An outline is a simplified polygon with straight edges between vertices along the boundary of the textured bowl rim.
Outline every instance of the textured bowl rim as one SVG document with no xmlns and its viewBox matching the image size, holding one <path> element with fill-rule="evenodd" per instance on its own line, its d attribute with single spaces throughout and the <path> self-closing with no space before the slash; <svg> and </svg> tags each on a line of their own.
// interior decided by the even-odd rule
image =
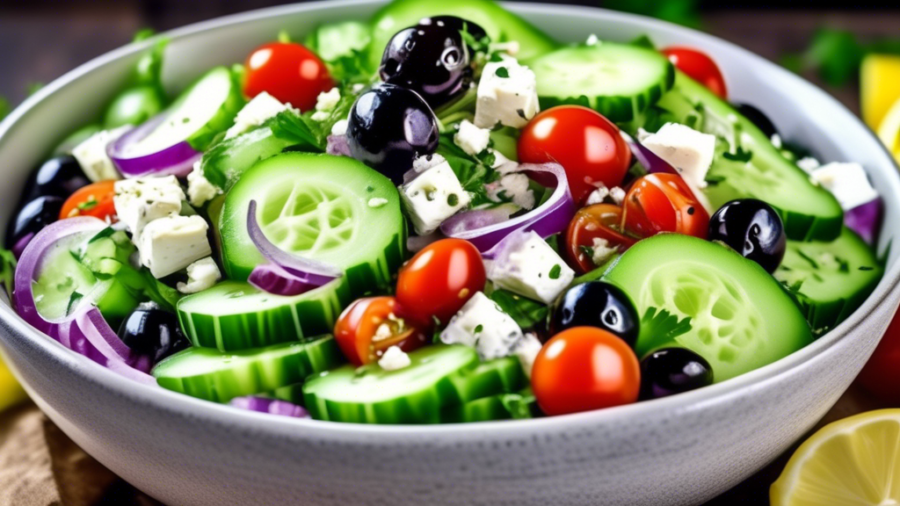
<svg viewBox="0 0 900 506">
<path fill-rule="evenodd" d="M 364 437 L 368 435 L 392 436 L 381 442 L 396 443 L 411 435 L 427 436 L 438 434 L 466 438 L 484 439 L 492 436 L 599 425 L 609 420 L 650 415 L 664 410 L 691 409 L 703 404 L 719 402 L 746 389 L 773 381 L 825 353 L 868 317 L 887 297 L 900 280 L 900 260 L 884 274 L 875 290 L 851 316 L 834 329 L 806 347 L 762 368 L 705 388 L 666 398 L 582 413 L 526 420 L 496 421 L 471 424 L 412 425 L 373 425 L 329 422 L 282 417 L 240 410 L 135 382 L 121 380 L 119 375 L 65 348 L 59 343 L 28 325 L 8 306 L 0 303 L 0 318 L 8 329 L 36 350 L 50 357 L 57 363 L 78 371 L 89 381 L 114 393 L 160 410 L 185 413 L 227 425 L 238 425 L 261 431 L 267 430 L 322 439 L 346 439 L 351 435 Z M 598 8 L 551 4 L 510 2 L 503 4 L 515 12 L 537 14 L 549 12 L 573 16 L 591 13 L 612 21 L 639 21 L 648 25 L 651 30 L 690 34 L 710 44 L 726 48 L 778 75 L 802 85 L 811 93 L 837 107 L 853 119 L 855 128 L 862 128 L 877 142 L 876 135 L 839 102 L 816 86 L 759 56 L 734 44 L 710 35 L 662 21 Z M 314 2 L 265 8 L 194 23 L 162 34 L 174 40 L 204 31 L 227 28 L 242 23 L 289 13 L 326 11 L 333 7 L 370 6 L 385 3 L 380 0 L 324 0 Z M 95 58 L 58 78 L 27 99 L 0 123 L 0 139 L 42 101 L 78 79 L 114 61 L 149 48 L 155 42 L 151 39 L 140 43 L 132 43 Z M 877 143 L 895 170 L 889 175 L 890 194 L 900 195 L 900 170 L 887 149 Z"/>
</svg>

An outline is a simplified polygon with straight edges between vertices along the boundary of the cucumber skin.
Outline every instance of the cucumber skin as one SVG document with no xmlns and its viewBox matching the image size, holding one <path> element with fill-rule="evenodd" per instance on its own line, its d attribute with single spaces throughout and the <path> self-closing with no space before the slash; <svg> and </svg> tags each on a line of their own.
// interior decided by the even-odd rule
<svg viewBox="0 0 900 506">
<path fill-rule="evenodd" d="M 201 168 L 206 178 L 214 185 L 227 193 L 240 178 L 242 174 L 257 163 L 280 153 L 286 148 L 294 144 L 289 140 L 277 137 L 267 125 L 218 143 L 204 154 L 201 164 Z"/>
<path fill-rule="evenodd" d="M 842 251 L 834 251 L 833 247 L 845 242 L 850 242 L 852 247 L 869 254 L 864 258 L 855 258 L 850 263 L 848 275 L 860 277 L 865 278 L 854 287 L 856 291 L 846 296 L 822 300 L 821 292 L 811 291 L 801 286 L 797 289 L 790 289 L 789 276 L 784 262 L 772 275 L 785 286 L 787 292 L 794 300 L 809 323 L 814 335 L 819 336 L 838 325 L 860 307 L 875 289 L 883 276 L 884 268 L 868 245 L 853 232 L 845 227 L 841 236 L 833 242 L 824 244 L 815 242 L 806 243 L 793 241 L 788 241 L 785 262 L 799 257 L 798 250 L 810 249 L 829 252 L 842 253 Z M 844 288 L 848 284 L 841 278 L 835 278 Z M 861 272 L 858 267 L 872 267 L 870 271 Z M 818 272 L 820 276 L 830 274 Z"/>
<path fill-rule="evenodd" d="M 243 97 L 238 77 L 232 70 L 225 67 L 216 67 L 199 78 L 179 96 L 184 98 L 201 81 L 214 72 L 227 72 L 231 83 L 231 87 L 226 100 L 215 115 L 204 125 L 195 132 L 185 139 L 196 151 L 203 152 L 224 132 L 234 124 L 234 120 L 237 114 L 246 102 Z M 177 98 L 170 108 L 171 111 L 181 104 Z"/>
<path fill-rule="evenodd" d="M 782 203 L 772 201 L 768 195 L 755 195 L 743 189 L 729 187 L 732 191 L 719 193 L 713 185 L 709 186 L 706 193 L 715 209 L 730 201 L 741 198 L 755 198 L 765 201 L 778 211 L 784 224 L 786 234 L 789 239 L 804 241 L 832 241 L 840 235 L 843 224 L 843 212 L 835 198 L 827 190 L 813 185 L 803 171 L 793 163 L 784 158 L 759 129 L 727 103 L 704 87 L 678 71 L 675 86 L 657 105 L 668 112 L 663 114 L 663 120 L 687 124 L 691 116 L 696 114 L 693 104 L 702 104 L 705 110 L 717 110 L 716 117 L 726 117 L 732 113 L 737 119 L 741 131 L 754 141 L 743 146 L 754 154 L 750 164 L 756 165 L 761 159 L 765 167 L 780 167 L 779 176 L 786 173 L 799 183 L 809 185 L 805 189 L 813 194 L 815 199 L 821 199 L 825 210 L 818 215 L 806 214 L 798 210 L 784 209 Z M 731 162 L 717 154 L 709 174 L 715 174 L 718 168 L 727 167 Z M 710 127 L 703 127 L 703 132 L 721 135 L 733 133 L 733 128 L 726 132 Z M 720 128 L 727 124 L 727 120 L 720 120 L 716 126 Z M 793 202 L 785 202 L 788 206 Z"/>
<path fill-rule="evenodd" d="M 576 105 L 586 107 L 595 110 L 611 121 L 617 123 L 628 122 L 633 120 L 650 107 L 658 102 L 674 86 L 676 75 L 674 65 L 667 61 L 665 78 L 661 86 L 654 86 L 645 92 L 633 97 L 620 96 L 612 97 L 588 97 L 584 95 L 565 97 L 546 95 L 539 96 L 541 110 L 545 110 L 562 105 Z M 558 51 L 543 56 L 542 58 L 554 58 Z M 605 46 L 614 44 L 604 42 Z M 572 47 L 559 50 L 564 51 Z"/>
<path fill-rule="evenodd" d="M 213 303 L 205 301 L 213 295 L 210 290 L 222 291 L 237 290 L 259 294 L 258 290 L 243 282 L 225 281 L 206 291 L 184 297 L 178 302 L 177 309 L 179 321 L 184 334 L 195 347 L 214 348 L 222 352 L 237 351 L 291 342 L 306 341 L 310 338 L 331 332 L 341 312 L 352 300 L 348 282 L 337 280 L 314 291 L 291 297 L 269 295 L 272 300 L 283 299 L 283 305 L 260 312 L 249 306 L 245 312 L 223 315 L 206 314 L 185 308 L 198 301 L 201 306 Z"/>
<path fill-rule="evenodd" d="M 451 406 L 443 409 L 440 415 L 442 423 L 468 423 L 515 419 L 536 418 L 541 416 L 536 400 L 532 393 L 530 387 L 514 394 L 501 394 L 474 400 L 457 406 Z M 517 401 L 524 404 L 522 412 L 511 412 L 506 403 L 515 396 Z"/>
<path fill-rule="evenodd" d="M 280 345 L 241 352 L 237 355 L 223 355 L 213 350 L 196 348 L 185 350 L 169 357 L 155 367 L 152 373 L 161 387 L 193 397 L 219 403 L 226 403 L 234 398 L 273 390 L 303 381 L 309 376 L 316 374 L 342 363 L 344 358 L 332 336 L 328 336 L 314 342 L 303 344 Z M 191 358 L 198 353 L 215 363 L 231 356 L 233 364 L 230 368 L 187 376 L 175 377 L 166 375 L 166 369 L 174 362 Z M 267 353 L 275 356 L 266 358 Z"/>
</svg>

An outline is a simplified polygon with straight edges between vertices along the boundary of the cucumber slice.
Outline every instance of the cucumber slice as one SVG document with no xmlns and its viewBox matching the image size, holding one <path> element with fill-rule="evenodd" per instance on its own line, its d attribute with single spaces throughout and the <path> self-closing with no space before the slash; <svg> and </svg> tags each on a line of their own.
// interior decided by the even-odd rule
<svg viewBox="0 0 900 506">
<path fill-rule="evenodd" d="M 236 115 L 244 103 L 237 80 L 227 67 L 216 67 L 208 72 L 184 92 L 166 111 L 167 119 L 163 122 L 146 137 L 132 147 L 129 154 L 135 157 L 154 153 L 183 141 L 187 142 L 197 151 L 205 151 L 217 135 L 229 128 L 233 123 Z"/>
<path fill-rule="evenodd" d="M 461 405 L 444 408 L 441 412 L 441 423 L 466 423 L 501 420 L 534 418 L 542 416 L 530 387 L 517 393 L 502 394 L 474 400 Z"/>
<path fill-rule="evenodd" d="M 723 381 L 771 363 L 803 347 L 813 340 L 805 319 L 791 299 L 774 279 L 756 263 L 746 259 L 726 248 L 694 237 L 672 234 L 662 234 L 641 241 L 624 253 L 602 278 L 617 285 L 630 296 L 642 318 L 636 349 L 639 358 L 660 347 L 679 346 L 690 349 L 704 357 L 712 366 L 716 381 Z"/>
<path fill-rule="evenodd" d="M 631 45 L 604 42 L 593 45 L 566 47 L 533 60 L 530 65 L 537 78 L 537 89 L 542 111 L 563 104 L 574 104 L 592 108 L 615 122 L 625 122 L 637 117 L 655 103 L 672 87 L 675 80 L 675 72 L 673 64 L 657 51 Z"/>
<path fill-rule="evenodd" d="M 243 173 L 260 161 L 279 154 L 286 148 L 295 144 L 292 140 L 276 136 L 268 126 L 264 126 L 216 144 L 204 154 L 201 164 L 201 169 L 205 177 L 213 184 L 226 192 L 239 180 Z"/>
<path fill-rule="evenodd" d="M 347 22 L 332 23 L 321 25 L 307 37 L 306 45 L 317 53 L 321 59 L 327 62 L 332 62 L 351 55 L 356 51 L 362 51 L 367 48 L 371 40 L 371 30 L 367 24 L 354 21 L 345 21 Z"/>
<path fill-rule="evenodd" d="M 480 363 L 474 349 L 466 346 L 433 345 L 410 353 L 411 366 L 395 371 L 386 371 L 376 364 L 355 368 L 348 365 L 310 379 L 303 388 L 306 407 L 315 419 L 344 422 L 386 424 L 420 424 L 441 422 L 441 409 L 481 398 L 522 389 L 528 383 L 521 368 L 515 357 Z"/>
<path fill-rule="evenodd" d="M 872 292 L 883 275 L 883 268 L 872 249 L 856 234 L 846 227 L 834 242 L 806 242 L 788 241 L 785 257 L 773 276 L 783 284 L 794 298 L 807 319 L 816 336 L 823 334 L 840 323 L 859 307 Z"/>
<path fill-rule="evenodd" d="M 706 88 L 679 72 L 674 89 L 660 100 L 656 107 L 663 109 L 661 120 L 682 123 L 718 137 L 716 156 L 707 177 L 708 187 L 703 191 L 715 209 L 732 200 L 746 198 L 760 199 L 774 207 L 782 217 L 788 238 L 803 241 L 816 240 L 831 241 L 840 235 L 843 222 L 843 213 L 836 199 L 826 190 L 811 183 L 806 173 L 782 155 L 758 128 Z M 749 161 L 729 159 L 724 156 L 725 151 L 752 156 Z"/>
<path fill-rule="evenodd" d="M 492 0 L 445 0 L 440 2 L 416 0 L 394 0 L 376 13 L 371 21 L 372 31 L 372 41 L 369 53 L 370 70 L 378 69 L 385 49 L 391 38 L 400 30 L 416 25 L 422 18 L 440 15 L 453 15 L 473 22 L 481 26 L 493 41 L 518 41 L 521 47 L 518 57 L 519 61 L 526 61 L 554 50 L 558 45 L 550 37 L 528 22 L 503 8 Z"/>
<path fill-rule="evenodd" d="M 336 281 L 297 296 L 280 296 L 261 291 L 245 282 L 229 281 L 222 282 L 209 289 L 182 298 L 176 306 L 182 330 L 195 346 L 218 349 L 223 352 L 263 347 L 279 343 L 305 340 L 331 331 L 341 311 L 352 299 L 345 283 Z"/>
<path fill-rule="evenodd" d="M 302 381 L 309 376 L 338 365 L 344 358 L 332 336 L 328 336 L 309 343 L 292 343 L 225 354 L 206 348 L 191 348 L 171 356 L 157 365 L 152 372 L 161 387 L 205 400 L 224 403 L 236 397 L 251 395 L 275 389 Z"/>
<path fill-rule="evenodd" d="M 352 294 L 356 296 L 390 284 L 392 275 L 404 261 L 406 237 L 406 222 L 401 213 L 398 192 L 390 180 L 353 158 L 294 152 L 275 156 L 261 162 L 248 171 L 227 195 L 222 213 L 221 232 L 225 267 L 231 279 L 246 280 L 253 268 L 264 261 L 247 234 L 247 209 L 251 200 L 258 201 L 260 226 L 269 239 L 282 249 L 291 253 L 327 262 L 345 271 L 342 281 L 348 283 Z"/>
</svg>

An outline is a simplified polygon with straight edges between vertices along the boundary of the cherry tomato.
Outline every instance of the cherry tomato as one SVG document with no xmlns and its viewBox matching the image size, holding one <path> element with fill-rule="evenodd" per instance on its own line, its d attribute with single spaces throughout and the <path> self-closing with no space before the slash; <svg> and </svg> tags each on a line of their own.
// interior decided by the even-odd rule
<svg viewBox="0 0 900 506">
<path fill-rule="evenodd" d="M 312 110 L 315 106 L 318 95 L 333 88 L 335 84 L 324 63 L 312 51 L 297 43 L 274 42 L 261 46 L 253 51 L 247 59 L 245 65 L 247 71 L 243 94 L 253 97 L 264 91 L 284 103 L 288 103 L 302 111 Z"/>
<path fill-rule="evenodd" d="M 60 212 L 60 219 L 64 219 L 79 216 L 91 216 L 103 219 L 109 218 L 112 223 L 118 220 L 113 199 L 115 192 L 114 186 L 115 181 L 110 180 L 95 183 L 85 186 L 75 191 L 64 203 Z"/>
<path fill-rule="evenodd" d="M 633 403 L 638 399 L 640 384 L 640 368 L 638 360 L 631 348 L 621 339 L 609 332 L 595 327 L 575 327 L 557 334 L 546 343 L 537 356 L 532 369 L 532 388 L 540 408 L 548 415 L 561 415 Z"/>
<path fill-rule="evenodd" d="M 518 142 L 518 158 L 522 163 L 536 163 L 557 162 L 564 167 L 573 198 L 580 203 L 596 188 L 595 183 L 599 182 L 609 187 L 620 186 L 631 163 L 631 151 L 621 136 L 617 126 L 595 111 L 582 106 L 558 106 L 542 112 L 529 122 L 523 131 Z"/>
<path fill-rule="evenodd" d="M 627 193 L 625 199 L 622 220 L 624 230 L 639 237 L 644 238 L 663 232 L 673 232 L 706 239 L 710 216 L 680 175 L 659 173 L 644 176 L 635 181 Z"/>
<path fill-rule="evenodd" d="M 569 225 L 566 235 L 566 254 L 571 264 L 582 274 L 592 271 L 598 267 L 593 260 L 597 247 L 616 248 L 620 254 L 635 243 L 637 239 L 631 237 L 621 232 L 622 208 L 611 204 L 596 204 L 578 210 Z"/>
<path fill-rule="evenodd" d="M 692 48 L 680 46 L 673 46 L 661 50 L 676 67 L 693 79 L 704 85 L 723 100 L 727 100 L 727 89 L 723 75 L 718 66 L 708 55 Z"/>
<path fill-rule="evenodd" d="M 335 326 L 334 333 L 336 340 L 348 360 L 357 366 L 377 361 L 389 347 L 398 346 L 404 351 L 408 352 L 420 347 L 426 343 L 424 329 L 418 326 L 415 322 L 404 317 L 404 313 L 394 297 L 385 296 L 358 299 L 343 311 Z"/>
<path fill-rule="evenodd" d="M 881 400 L 893 406 L 900 403 L 900 316 L 895 316 L 870 359 L 863 369 L 857 379 L 857 383 Z"/>
<path fill-rule="evenodd" d="M 400 270 L 397 285 L 396 296 L 401 305 L 410 313 L 422 321 L 431 321 L 433 316 L 445 323 L 477 292 L 483 290 L 486 282 L 486 273 L 480 252 L 470 242 L 460 239 L 449 238 L 440 240 L 429 245 L 420 251 Z"/>
</svg>

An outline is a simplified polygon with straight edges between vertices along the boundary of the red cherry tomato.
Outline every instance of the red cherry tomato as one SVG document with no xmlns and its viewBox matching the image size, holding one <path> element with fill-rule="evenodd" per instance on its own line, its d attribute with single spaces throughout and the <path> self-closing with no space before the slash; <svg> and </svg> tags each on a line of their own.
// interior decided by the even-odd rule
<svg viewBox="0 0 900 506">
<path fill-rule="evenodd" d="M 477 292 L 483 290 L 486 282 L 486 273 L 480 252 L 468 241 L 450 238 L 440 240 L 429 245 L 420 251 L 400 270 L 397 285 L 396 296 L 401 305 L 411 314 L 420 320 L 430 322 L 433 316 L 445 323 Z"/>
<path fill-rule="evenodd" d="M 566 235 L 566 254 L 571 264 L 582 274 L 592 271 L 598 267 L 593 260 L 593 254 L 596 247 L 617 248 L 620 254 L 635 243 L 636 239 L 622 233 L 620 228 L 621 224 L 622 208 L 611 204 L 596 204 L 581 209 L 577 212 L 570 223 Z"/>
<path fill-rule="evenodd" d="M 334 332 L 335 338 L 348 360 L 357 366 L 377 361 L 389 347 L 398 346 L 404 351 L 408 352 L 420 347 L 426 343 L 424 328 L 418 327 L 415 322 L 404 317 L 404 313 L 394 297 L 385 296 L 358 299 L 344 310 L 336 323 Z"/>
<path fill-rule="evenodd" d="M 620 134 L 617 126 L 595 111 L 581 106 L 558 106 L 542 112 L 529 122 L 523 131 L 518 142 L 518 158 L 522 163 L 536 163 L 557 162 L 564 167 L 573 197 L 577 202 L 583 201 L 596 187 L 594 183 L 600 182 L 610 188 L 621 184 L 631 163 L 631 152 Z"/>
<path fill-rule="evenodd" d="M 60 219 L 64 219 L 79 216 L 91 216 L 103 219 L 109 218 L 112 223 L 118 220 L 113 199 L 115 192 L 114 185 L 115 181 L 110 180 L 95 183 L 82 187 L 73 193 L 64 203 L 60 212 Z"/>
<path fill-rule="evenodd" d="M 265 91 L 283 103 L 288 103 L 302 111 L 312 110 L 315 106 L 318 95 L 333 88 L 335 84 L 324 63 L 312 51 L 297 43 L 272 42 L 259 47 L 250 54 L 245 63 L 246 73 L 246 81 L 244 85 L 244 94 L 251 98 Z"/>
<path fill-rule="evenodd" d="M 727 89 L 723 75 L 716 63 L 707 55 L 695 49 L 679 46 L 673 46 L 661 50 L 676 67 L 693 79 L 704 85 L 723 100 L 727 100 Z"/>
<path fill-rule="evenodd" d="M 900 316 L 895 316 L 870 359 L 856 380 L 858 384 L 881 400 L 893 406 L 900 404 Z"/>
<path fill-rule="evenodd" d="M 690 188 L 679 175 L 659 173 L 644 176 L 636 180 L 626 194 L 622 221 L 624 230 L 639 237 L 644 238 L 663 232 L 671 232 L 703 238 L 707 237 L 709 222 L 709 216 Z"/>
<path fill-rule="evenodd" d="M 637 402 L 640 385 L 640 369 L 638 360 L 631 348 L 621 339 L 609 332 L 595 327 L 576 327 L 564 331 L 551 338 L 543 347 L 536 358 L 532 372 L 532 389 L 540 407 L 548 416 L 581 412 Z"/>
</svg>

